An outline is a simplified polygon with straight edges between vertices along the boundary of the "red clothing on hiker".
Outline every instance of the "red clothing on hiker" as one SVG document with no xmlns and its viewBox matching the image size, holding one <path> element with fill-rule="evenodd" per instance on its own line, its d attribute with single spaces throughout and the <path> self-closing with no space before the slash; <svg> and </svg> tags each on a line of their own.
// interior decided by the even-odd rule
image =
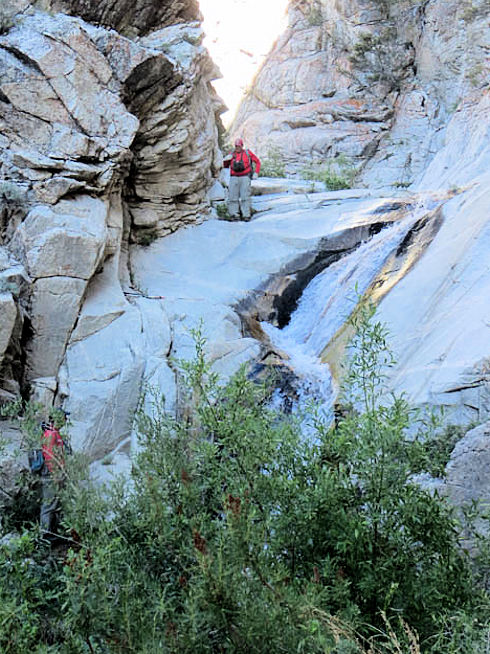
<svg viewBox="0 0 490 654">
<path fill-rule="evenodd" d="M 223 163 L 225 168 L 230 168 L 230 175 L 242 177 L 245 176 L 250 176 L 252 171 L 251 164 L 254 163 L 256 167 L 254 172 L 258 174 L 260 171 L 261 163 L 259 159 L 251 150 L 241 149 L 241 151 L 236 150 L 232 153 L 231 158 L 226 158 Z M 234 171 L 234 164 L 237 162 L 242 162 L 245 168 L 241 171 Z"/>
<path fill-rule="evenodd" d="M 64 467 L 64 442 L 57 428 L 46 428 L 43 433 L 42 442 L 42 450 L 45 463 L 50 473 L 56 472 Z"/>
</svg>

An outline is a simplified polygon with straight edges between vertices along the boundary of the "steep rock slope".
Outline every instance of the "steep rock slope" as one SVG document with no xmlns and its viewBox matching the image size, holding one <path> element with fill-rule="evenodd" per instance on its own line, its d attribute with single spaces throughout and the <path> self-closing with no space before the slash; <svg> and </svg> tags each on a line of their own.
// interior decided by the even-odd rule
<svg viewBox="0 0 490 654">
<path fill-rule="evenodd" d="M 423 0 L 291 0 L 289 7 L 289 27 L 276 43 L 239 110 L 231 131 L 243 134 L 250 146 L 265 155 L 270 151 L 284 160 L 289 172 L 329 164 L 349 177 L 357 171 L 357 180 L 367 185 L 407 185 L 418 179 L 442 143 L 441 132 L 457 108 L 476 90 L 481 91 L 488 83 L 490 36 L 488 26 L 489 0 Z"/>
<path fill-rule="evenodd" d="M 444 133 L 444 144 L 425 172 L 418 189 L 432 189 L 442 187 L 457 189 L 458 195 L 443 207 L 444 224 L 423 258 L 381 303 L 381 316 L 390 324 L 399 361 L 393 372 L 394 384 L 409 393 L 412 401 L 447 407 L 455 422 L 481 421 L 488 418 L 490 405 L 489 342 L 490 309 L 488 302 L 490 295 L 490 268 L 488 258 L 490 223 L 490 94 L 488 90 L 477 97 L 469 98 L 459 107 Z"/>
<path fill-rule="evenodd" d="M 488 263 L 490 184 L 490 5 L 488 0 L 428 0 L 420 2 L 380 0 L 293 0 L 289 7 L 290 28 L 280 37 L 237 114 L 232 135 L 241 133 L 258 153 L 284 161 L 288 171 L 330 169 L 351 181 L 365 187 L 410 187 L 411 192 L 455 192 L 440 210 L 440 227 L 422 255 L 400 274 L 392 261 L 383 273 L 399 278 L 379 304 L 379 318 L 388 325 L 397 362 L 392 371 L 391 385 L 415 404 L 444 407 L 447 420 L 461 425 L 485 423 L 457 447 L 448 470 L 448 490 L 457 503 L 463 498 L 488 500 L 488 419 L 490 402 L 489 329 L 490 270 Z M 342 340 L 342 326 L 327 346 L 328 361 L 338 355 L 337 341 Z M 324 297 L 325 306 L 333 302 L 332 297 Z"/>
<path fill-rule="evenodd" d="M 357 183 L 370 188 L 392 186 L 435 192 L 453 190 L 458 194 L 441 209 L 442 228 L 424 255 L 381 302 L 381 315 L 391 328 L 399 362 L 393 373 L 394 385 L 408 393 L 414 402 L 448 406 L 456 422 L 484 419 L 488 413 L 488 251 L 490 144 L 490 5 L 488 0 L 457 1 L 319 0 L 293 0 L 289 6 L 289 27 L 277 42 L 238 113 L 232 130 L 243 133 L 249 144 L 267 156 L 268 145 L 280 152 L 290 171 L 328 166 L 341 173 L 351 166 L 357 170 Z"/>
<path fill-rule="evenodd" d="M 127 299 L 132 291 L 127 256 L 129 242 L 146 242 L 204 218 L 206 209 L 205 197 L 219 166 L 216 121 L 221 105 L 209 82 L 218 74 L 203 45 L 196 3 L 117 3 L 58 2 L 38 3 L 14 0 L 2 5 L 0 45 L 0 305 L 0 387 L 3 397 L 18 393 L 21 386 L 34 390 L 34 396 L 50 405 L 56 395 L 60 403 L 67 389 L 59 370 L 72 341 L 79 342 L 119 321 L 115 332 L 124 334 L 126 316 L 137 313 L 135 331 L 127 335 L 133 393 L 121 419 L 126 424 L 128 414 L 138 397 L 145 347 L 130 342 L 143 332 L 141 315 Z M 122 344 L 115 372 L 111 370 L 115 395 L 119 398 L 127 367 Z M 121 436 L 121 430 L 100 416 L 94 438 L 103 433 Z M 120 28 L 131 24 L 137 32 L 150 32 L 142 37 L 126 38 L 109 26 Z M 90 360 L 88 378 L 97 377 L 98 361 Z M 71 11 L 75 16 L 38 10 L 41 5 L 46 9 Z M 91 25 L 77 15 L 102 22 L 109 27 Z M 112 415 L 108 393 L 105 410 Z M 152 20 L 143 19 L 151 10 Z"/>
</svg>

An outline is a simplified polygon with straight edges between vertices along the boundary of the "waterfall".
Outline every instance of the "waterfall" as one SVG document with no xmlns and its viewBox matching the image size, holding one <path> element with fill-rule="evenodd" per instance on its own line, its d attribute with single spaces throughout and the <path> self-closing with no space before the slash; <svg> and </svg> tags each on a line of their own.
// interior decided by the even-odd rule
<svg viewBox="0 0 490 654">
<path fill-rule="evenodd" d="M 355 250 L 327 268 L 313 279 L 305 289 L 295 310 L 292 314 L 289 322 L 282 330 L 266 322 L 260 324 L 274 346 L 284 354 L 288 365 L 296 375 L 298 401 L 295 408 L 300 409 L 308 402 L 317 402 L 327 421 L 333 417 L 333 405 L 337 392 L 328 364 L 321 361 L 320 357 L 324 349 L 351 314 L 360 297 L 367 291 L 378 275 L 386 262 L 415 224 L 427 211 L 425 204 L 421 204 L 412 214 L 386 227 Z"/>
</svg>

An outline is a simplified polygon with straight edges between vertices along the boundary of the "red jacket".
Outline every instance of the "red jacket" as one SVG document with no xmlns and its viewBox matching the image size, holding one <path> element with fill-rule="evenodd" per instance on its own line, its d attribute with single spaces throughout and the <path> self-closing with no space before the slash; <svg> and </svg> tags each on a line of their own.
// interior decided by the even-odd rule
<svg viewBox="0 0 490 654">
<path fill-rule="evenodd" d="M 230 176 L 250 176 L 252 172 L 251 163 L 255 164 L 255 171 L 258 175 L 260 171 L 261 163 L 258 157 L 250 150 L 243 148 L 241 152 L 234 151 L 232 154 L 232 158 L 224 160 L 223 164 L 225 168 L 230 168 Z M 243 171 L 237 172 L 233 170 L 233 163 L 237 161 L 242 161 L 245 167 Z M 247 152 L 251 156 L 247 157 Z"/>
<path fill-rule="evenodd" d="M 64 467 L 64 442 L 56 428 L 48 428 L 43 431 L 42 446 L 42 450 L 45 463 L 50 473 L 52 473 Z"/>
</svg>

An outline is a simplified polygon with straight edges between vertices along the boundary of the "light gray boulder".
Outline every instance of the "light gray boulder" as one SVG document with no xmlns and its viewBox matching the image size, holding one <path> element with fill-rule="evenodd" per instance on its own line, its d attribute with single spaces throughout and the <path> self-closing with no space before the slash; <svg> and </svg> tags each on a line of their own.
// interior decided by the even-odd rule
<svg viewBox="0 0 490 654">
<path fill-rule="evenodd" d="M 480 503 L 480 508 L 486 512 L 490 507 L 490 423 L 486 422 L 472 429 L 456 444 L 446 468 L 446 492 L 452 503 L 458 506 L 470 505 L 474 501 Z"/>
<path fill-rule="evenodd" d="M 206 195 L 220 164 L 215 117 L 222 105 L 209 83 L 218 73 L 203 46 L 197 5 L 154 7 L 147 23 L 141 22 L 149 7 L 132 5 L 123 11 L 99 2 L 97 8 L 74 2 L 43 2 L 44 9 L 72 12 L 73 16 L 39 10 L 42 5 L 24 0 L 8 0 L 13 25 L 0 36 L 0 163 L 3 173 L 0 187 L 1 253 L 8 252 L 6 264 L 0 266 L 2 317 L 0 339 L 5 394 L 19 389 L 19 383 L 29 382 L 33 398 L 44 404 L 65 402 L 74 412 L 74 441 L 93 455 L 110 451 L 131 433 L 132 412 L 139 397 L 143 375 L 165 385 L 174 376 L 149 333 L 160 333 L 166 317 L 143 310 L 128 301 L 123 291 L 132 292 L 127 244 L 175 231 L 183 225 L 202 221 L 206 215 Z M 163 334 L 160 349 L 169 350 L 168 336 Z M 105 27 L 91 25 L 82 18 L 100 20 Z M 22 288 L 22 293 L 6 288 L 12 281 Z M 126 37 L 107 26 L 127 29 Z M 22 330 L 23 318 L 27 317 L 29 329 Z M 121 348 L 116 345 L 122 332 Z"/>
<path fill-rule="evenodd" d="M 17 306 L 11 293 L 7 292 L 0 292 L 0 360 L 2 359 L 11 340 L 17 320 L 18 312 Z"/>
</svg>

